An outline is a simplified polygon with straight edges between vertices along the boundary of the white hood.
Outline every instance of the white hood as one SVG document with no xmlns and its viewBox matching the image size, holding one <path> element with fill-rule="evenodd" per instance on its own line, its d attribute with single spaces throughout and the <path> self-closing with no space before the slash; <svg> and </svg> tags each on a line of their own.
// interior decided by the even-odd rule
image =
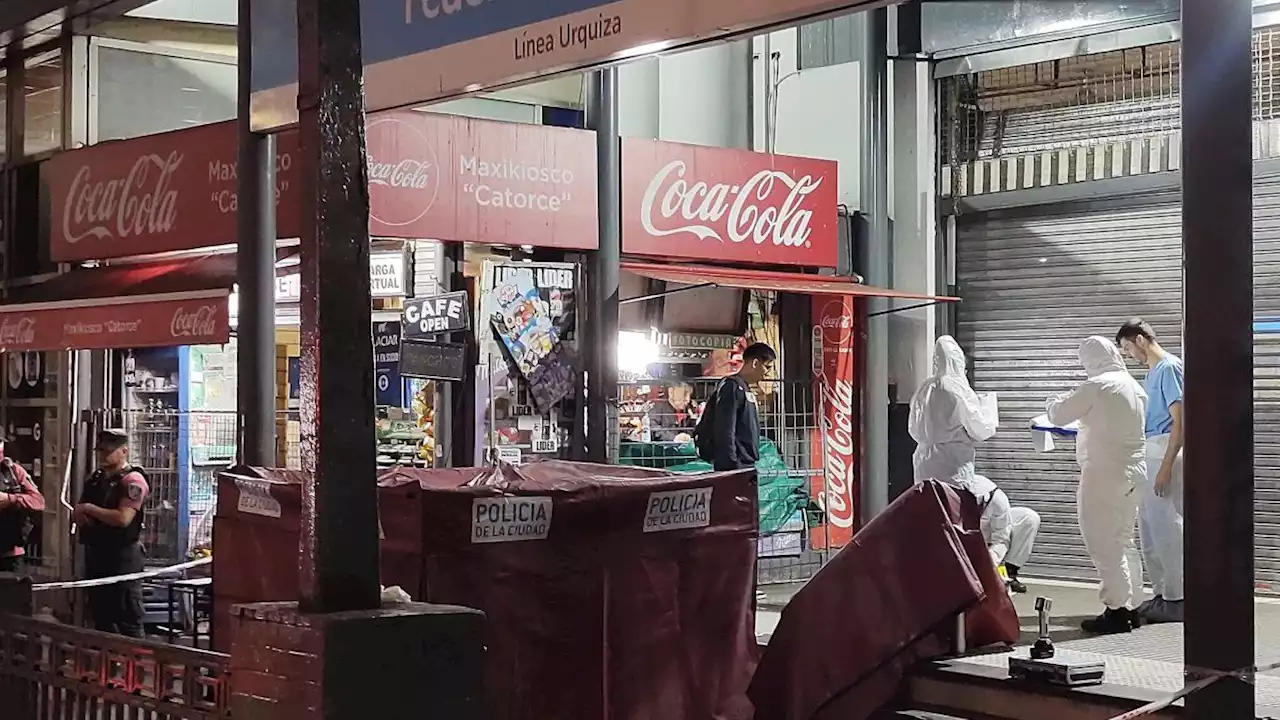
<svg viewBox="0 0 1280 720">
<path fill-rule="evenodd" d="M 1122 356 L 1116 345 L 1109 339 L 1099 336 L 1090 336 L 1081 343 L 1078 352 L 1079 359 L 1083 366 L 1089 378 L 1094 378 L 1104 373 L 1127 370 Z"/>
</svg>

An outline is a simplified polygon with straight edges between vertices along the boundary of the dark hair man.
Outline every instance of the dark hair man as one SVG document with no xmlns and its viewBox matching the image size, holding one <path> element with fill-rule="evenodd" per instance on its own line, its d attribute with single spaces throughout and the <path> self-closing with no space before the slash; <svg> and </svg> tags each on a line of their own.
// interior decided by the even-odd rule
<svg viewBox="0 0 1280 720">
<path fill-rule="evenodd" d="M 0 436 L 0 572 L 14 573 L 19 571 L 25 552 L 26 541 L 33 523 L 33 518 L 39 516 L 45 510 L 45 500 L 23 467 L 5 455 L 5 439 Z"/>
<path fill-rule="evenodd" d="M 759 458 L 759 445 L 760 431 L 756 398 L 751 386 L 770 378 L 778 354 L 765 343 L 754 343 L 743 351 L 743 364 L 738 373 L 725 378 L 718 384 L 695 433 L 700 457 L 712 463 L 715 470 L 731 470 L 752 467 Z"/>
<path fill-rule="evenodd" d="M 73 510 L 73 520 L 79 527 L 80 542 L 85 545 L 85 574 L 88 579 L 105 578 L 137 572 L 143 570 L 143 555 L 139 540 L 144 519 L 144 507 L 149 488 L 143 472 L 129 464 L 128 434 L 122 430 L 107 429 L 99 432 L 95 450 L 99 467 L 86 482 L 80 501 Z M 89 588 L 90 609 L 95 629 L 139 638 L 143 637 L 142 616 L 143 612 L 140 582 L 134 580 Z"/>
<path fill-rule="evenodd" d="M 1147 478 L 1139 486 L 1139 531 L 1146 569 L 1156 597 L 1138 607 L 1138 613 L 1148 622 L 1181 622 L 1183 618 L 1183 403 L 1183 361 L 1162 348 L 1149 324 L 1139 317 L 1124 323 L 1115 338 L 1126 354 L 1149 369 L 1143 386 L 1148 398 L 1145 418 Z"/>
</svg>

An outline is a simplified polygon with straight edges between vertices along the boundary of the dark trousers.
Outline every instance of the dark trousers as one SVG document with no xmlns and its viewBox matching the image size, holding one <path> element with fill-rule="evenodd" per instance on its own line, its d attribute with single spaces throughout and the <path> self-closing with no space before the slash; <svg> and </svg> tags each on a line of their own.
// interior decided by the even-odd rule
<svg viewBox="0 0 1280 720">
<path fill-rule="evenodd" d="M 0 573 L 20 574 L 23 566 L 23 560 L 22 556 L 7 556 L 5 557 L 0 557 Z"/>
<path fill-rule="evenodd" d="M 105 632 L 138 638 L 144 637 L 142 591 L 140 582 L 136 580 L 86 588 L 94 629 Z M 129 548 L 103 552 L 86 547 L 86 576 L 91 579 L 103 578 L 138 572 L 143 568 L 141 547 L 135 546 Z"/>
</svg>

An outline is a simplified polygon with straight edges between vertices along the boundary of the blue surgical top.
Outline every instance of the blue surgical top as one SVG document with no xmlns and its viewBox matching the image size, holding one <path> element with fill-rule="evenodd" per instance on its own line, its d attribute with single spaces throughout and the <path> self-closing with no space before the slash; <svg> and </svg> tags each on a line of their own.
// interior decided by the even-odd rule
<svg viewBox="0 0 1280 720">
<path fill-rule="evenodd" d="M 1147 405 L 1145 421 L 1145 433 L 1147 437 L 1168 434 L 1173 429 L 1173 419 L 1169 409 L 1171 405 L 1183 401 L 1183 379 L 1184 375 L 1183 360 L 1171 354 L 1161 359 L 1148 373 L 1145 380 L 1145 389 L 1149 399 Z"/>
</svg>

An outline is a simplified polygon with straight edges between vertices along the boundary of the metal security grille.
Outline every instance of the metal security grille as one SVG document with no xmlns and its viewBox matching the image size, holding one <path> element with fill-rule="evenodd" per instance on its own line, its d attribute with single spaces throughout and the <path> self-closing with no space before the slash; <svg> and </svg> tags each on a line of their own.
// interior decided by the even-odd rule
<svg viewBox="0 0 1280 720">
<path fill-rule="evenodd" d="M 1005 68 L 946 78 L 940 82 L 940 144 L 942 161 L 954 170 L 944 174 L 944 193 L 956 197 L 974 192 L 967 185 L 963 168 L 974 163 L 1077 148 L 1140 144 L 1124 151 L 1136 156 L 1124 159 L 1124 174 L 1172 169 L 1177 160 L 1144 158 L 1169 152 L 1161 146 L 1141 148 L 1142 141 L 1179 132 L 1180 43 L 1174 42 Z M 1255 29 L 1253 42 L 1254 78 L 1255 155 L 1259 158 L 1280 157 L 1280 94 L 1276 90 L 1280 69 L 1280 27 Z M 1071 155 L 1063 157 L 1062 177 L 1082 180 L 1089 157 Z"/>
<path fill-rule="evenodd" d="M 761 446 L 762 460 L 758 467 L 762 521 L 757 578 L 760 584 L 803 582 L 813 577 L 832 553 L 814 547 L 828 544 L 813 536 L 824 529 L 807 527 L 822 514 L 819 504 L 825 495 L 822 436 L 814 410 L 813 385 L 809 382 L 771 381 L 767 392 L 757 394 L 761 433 L 768 443 Z M 653 421 L 659 412 L 648 398 L 656 397 L 655 389 L 676 379 L 620 383 L 620 416 L 633 426 L 620 440 L 616 452 L 619 463 L 694 472 L 710 469 L 700 462 L 692 445 L 685 438 L 675 439 L 677 431 Z M 692 387 L 693 405 L 712 398 L 719 379 L 679 379 Z M 778 521 L 777 507 L 795 507 L 783 523 Z"/>
<path fill-rule="evenodd" d="M 235 462 L 237 414 L 227 411 L 158 411 L 117 409 L 104 412 L 96 420 L 97 427 L 124 428 L 130 435 L 130 463 L 140 467 L 147 476 L 149 492 L 145 505 L 146 519 L 141 539 L 149 562 L 159 564 L 181 561 L 190 551 L 211 548 L 212 515 L 216 505 L 217 473 Z"/>
<path fill-rule="evenodd" d="M 1037 574 L 1069 578 L 1091 578 L 1095 574 L 1080 537 L 1075 500 L 1078 471 L 1070 441 L 1047 454 L 1034 451 L 1028 429 L 1030 419 L 1043 412 L 1045 398 L 1073 386 L 1084 377 L 1075 353 L 1082 338 L 1094 334 L 1112 337 L 1122 321 L 1137 314 L 1151 322 L 1167 349 L 1181 354 L 1181 212 L 1177 196 L 1165 194 L 962 216 L 957 225 L 957 275 L 963 302 L 958 309 L 957 338 L 969 355 L 975 389 L 1000 393 L 1001 430 L 979 450 L 979 467 L 1017 502 L 1039 510 L 1044 521 L 1032 563 Z M 1255 234 L 1256 390 L 1257 578 L 1261 588 L 1280 590 L 1280 333 L 1280 321 L 1270 326 L 1268 319 L 1280 320 L 1280 175 L 1255 181 Z"/>
</svg>

